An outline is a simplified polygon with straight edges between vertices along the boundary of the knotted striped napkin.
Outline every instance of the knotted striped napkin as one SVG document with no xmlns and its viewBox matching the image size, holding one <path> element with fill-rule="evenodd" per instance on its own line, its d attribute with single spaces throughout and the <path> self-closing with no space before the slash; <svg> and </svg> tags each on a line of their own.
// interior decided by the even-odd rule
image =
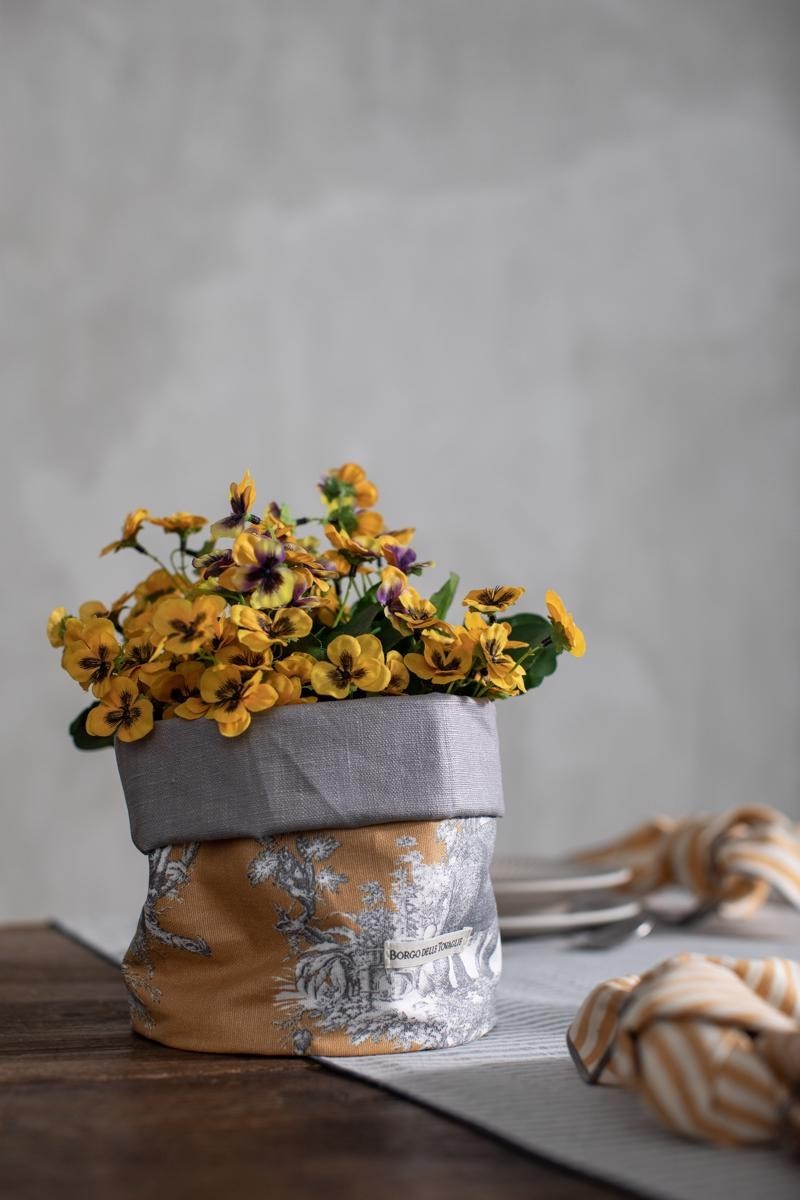
<svg viewBox="0 0 800 1200">
<path fill-rule="evenodd" d="M 634 873 L 629 888 L 640 894 L 650 893 L 668 884 L 681 884 L 694 893 L 700 907 L 716 905 L 723 916 L 748 917 L 764 903 L 772 890 L 795 907 L 800 908 L 800 832 L 782 813 L 765 806 L 749 806 L 710 816 L 693 817 L 680 820 L 660 816 L 613 843 L 580 855 L 581 861 L 629 866 Z"/>
<path fill-rule="evenodd" d="M 785 1141 L 800 1149 L 800 964 L 785 959 L 744 960 L 687 954 L 668 959 L 641 977 L 630 975 L 599 984 L 584 1002 L 568 1033 L 569 1048 L 586 1082 L 618 1084 L 637 1090 L 655 1114 L 676 1133 L 725 1144 Z"/>
</svg>

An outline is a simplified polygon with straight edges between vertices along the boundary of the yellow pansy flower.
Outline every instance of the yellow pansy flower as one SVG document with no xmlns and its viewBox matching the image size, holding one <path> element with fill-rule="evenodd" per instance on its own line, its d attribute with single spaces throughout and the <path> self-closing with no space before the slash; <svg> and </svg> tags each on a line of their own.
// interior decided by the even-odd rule
<svg viewBox="0 0 800 1200">
<path fill-rule="evenodd" d="M 207 518 L 184 511 L 178 511 L 168 516 L 162 517 L 149 517 L 149 523 L 163 528 L 166 533 L 188 534 L 200 531 L 207 523 Z"/>
<path fill-rule="evenodd" d="M 145 684 L 150 682 L 157 675 L 163 671 L 163 661 L 159 662 L 167 639 L 151 630 L 139 634 L 127 640 L 123 648 L 123 658 L 118 669 L 121 674 Z"/>
<path fill-rule="evenodd" d="M 559 594 L 552 590 L 547 590 L 545 600 L 549 616 L 556 627 L 556 633 L 567 650 L 575 657 L 581 657 L 585 654 L 586 646 L 585 637 L 581 629 L 577 626 L 571 613 L 568 612 Z"/>
<path fill-rule="evenodd" d="M 505 610 L 517 603 L 525 591 L 525 587 L 517 587 L 504 585 L 471 590 L 462 600 L 462 605 L 484 613 L 492 613 Z"/>
<path fill-rule="evenodd" d="M 350 572 L 351 564 L 344 554 L 335 550 L 329 550 L 324 553 L 325 560 L 337 574 L 341 577 L 347 576 Z"/>
<path fill-rule="evenodd" d="M 68 614 L 66 608 L 59 607 L 52 610 L 48 618 L 47 625 L 47 636 L 51 646 L 57 648 L 64 645 L 64 635 Z"/>
<path fill-rule="evenodd" d="M 218 631 L 220 617 L 225 608 L 225 601 L 221 596 L 209 595 L 190 600 L 185 598 L 167 598 L 158 603 L 153 613 L 152 624 L 155 631 L 165 637 L 165 650 L 179 654 L 190 655 L 204 646 Z"/>
<path fill-rule="evenodd" d="M 295 677 L 300 680 L 301 684 L 310 684 L 312 670 L 317 661 L 312 655 L 300 652 L 295 652 L 275 662 L 274 666 L 276 671 L 290 677 Z"/>
<path fill-rule="evenodd" d="M 236 624 L 230 618 L 222 617 L 215 631 L 208 641 L 206 647 L 209 653 L 217 659 L 223 651 L 230 647 L 238 644 L 238 639 L 239 630 Z"/>
<path fill-rule="evenodd" d="M 248 469 L 239 483 L 231 482 L 229 490 L 230 514 L 211 525 L 210 533 L 213 538 L 228 537 L 233 537 L 245 530 L 250 522 L 249 517 L 255 504 L 256 494 L 255 486 Z"/>
<path fill-rule="evenodd" d="M 349 462 L 338 468 L 330 470 L 323 478 L 319 486 L 322 495 L 329 507 L 334 508 L 343 504 L 359 508 L 372 508 L 378 501 L 378 491 L 374 484 L 367 478 L 364 468 L 355 463 Z"/>
<path fill-rule="evenodd" d="M 449 638 L 442 636 L 441 632 L 424 630 L 421 635 L 423 646 L 423 653 L 409 653 L 404 656 L 404 663 L 412 673 L 435 684 L 448 684 L 466 677 L 471 669 L 473 657 L 473 644 L 469 641 L 459 637 Z"/>
<path fill-rule="evenodd" d="M 464 617 L 464 625 L 459 627 L 463 631 L 462 636 L 470 640 L 474 645 L 478 643 L 481 635 L 488 627 L 485 617 L 477 611 L 473 610 L 469 610 Z"/>
<path fill-rule="evenodd" d="M 307 566 L 297 565 L 292 561 L 292 568 L 294 575 L 294 588 L 291 605 L 292 608 L 313 609 L 319 604 L 320 597 L 328 592 L 331 588 L 330 580 L 315 574 Z M 316 563 L 328 576 L 336 573 L 332 568 L 331 563 Z"/>
<path fill-rule="evenodd" d="M 479 637 L 479 644 L 486 667 L 486 674 L 493 684 L 503 690 L 512 690 L 511 681 L 519 678 L 518 665 L 508 653 L 508 649 L 523 648 L 527 643 L 510 640 L 511 626 L 507 623 L 498 623 L 485 626 Z M 523 678 L 525 672 L 520 668 Z M 516 690 L 516 683 L 512 686 Z"/>
<path fill-rule="evenodd" d="M 385 612 L 391 624 L 398 632 L 406 634 L 432 626 L 438 621 L 438 615 L 434 605 L 428 600 L 422 598 L 415 588 L 410 586 L 405 588 Z"/>
<path fill-rule="evenodd" d="M 481 678 L 481 682 L 489 689 L 490 695 L 493 691 L 503 693 L 508 695 L 524 693 L 526 689 L 525 684 L 525 671 L 523 666 L 512 661 L 504 670 L 502 664 L 495 664 L 493 671 L 486 670 Z"/>
<path fill-rule="evenodd" d="M 133 742 L 147 735 L 153 729 L 153 706 L 149 699 L 139 693 L 135 683 L 129 680 L 114 680 L 107 687 L 99 704 L 90 711 L 86 719 L 86 730 L 91 736 L 106 737 L 115 734 L 121 741 Z"/>
<path fill-rule="evenodd" d="M 90 600 L 80 604 L 78 612 L 78 617 L 81 621 L 85 622 L 94 617 L 110 618 L 109 610 L 103 602 L 95 600 Z"/>
<path fill-rule="evenodd" d="M 192 558 L 192 564 L 202 580 L 206 582 L 222 576 L 233 564 L 233 557 L 230 549 L 216 550 Z"/>
<path fill-rule="evenodd" d="M 151 601 L 156 598 L 172 594 L 182 594 L 182 581 L 175 575 L 162 568 L 158 568 L 152 572 L 135 587 L 134 594 L 139 601 Z"/>
<path fill-rule="evenodd" d="M 150 689 L 151 695 L 166 706 L 162 714 L 162 719 L 168 719 L 176 715 L 191 720 L 205 715 L 209 707 L 201 699 L 199 689 L 200 679 L 206 668 L 204 663 L 197 661 L 189 661 L 176 666 L 174 671 L 167 672 L 152 682 Z M 190 699 L 201 703 L 194 707 L 185 707 Z"/>
<path fill-rule="evenodd" d="M 435 565 L 432 561 L 418 562 L 416 553 L 412 547 L 398 539 L 398 534 L 402 535 L 406 534 L 413 535 L 414 529 L 398 531 L 394 534 L 381 537 L 378 543 L 380 553 L 386 560 L 388 564 L 408 573 L 413 567 L 418 571 Z"/>
<path fill-rule="evenodd" d="M 62 660 L 63 667 L 71 677 L 80 683 L 84 690 L 93 689 L 96 695 L 108 681 L 117 655 L 120 649 L 115 629 L 109 620 L 102 618 L 93 618 L 84 623 L 79 623 L 80 629 L 76 631 L 74 639 L 65 644 Z"/>
<path fill-rule="evenodd" d="M 67 616 L 64 622 L 63 631 L 63 643 L 65 647 L 68 647 L 80 639 L 87 623 L 74 616 Z"/>
<path fill-rule="evenodd" d="M 403 546 L 408 546 L 412 540 L 416 531 L 415 527 L 406 527 L 399 529 L 386 531 L 383 537 Z"/>
<path fill-rule="evenodd" d="M 376 602 L 382 606 L 391 605 L 401 594 L 408 585 L 407 576 L 399 568 L 390 565 L 383 568 L 380 574 L 380 584 L 376 593 Z"/>
<path fill-rule="evenodd" d="M 337 529 L 333 524 L 329 524 L 324 527 L 324 532 L 335 549 L 356 559 L 374 558 L 378 552 L 377 542 L 369 537 L 352 537 L 343 530 Z"/>
<path fill-rule="evenodd" d="M 356 638 L 348 635 L 341 635 L 333 639 L 327 648 L 328 662 L 317 662 L 311 670 L 311 686 L 318 695 L 329 695 L 337 699 L 344 699 L 355 689 L 370 692 L 381 692 L 388 684 L 392 675 L 385 663 L 382 646 L 378 639 L 372 635 L 365 634 Z"/>
<path fill-rule="evenodd" d="M 244 645 L 259 648 L 273 644 L 280 645 L 305 637 L 311 632 L 313 625 L 312 617 L 302 609 L 287 607 L 271 611 L 257 610 L 241 605 L 234 605 L 231 609 L 230 618 L 240 629 L 239 639 Z"/>
<path fill-rule="evenodd" d="M 402 654 L 395 650 L 390 650 L 386 656 L 386 664 L 390 672 L 390 680 L 385 690 L 387 694 L 397 695 L 401 694 L 407 690 L 410 680 L 409 672 L 404 662 Z"/>
<path fill-rule="evenodd" d="M 330 563 L 324 562 L 308 549 L 302 546 L 299 541 L 287 540 L 281 543 L 284 549 L 286 563 L 292 567 L 295 573 L 295 586 L 297 587 L 300 580 L 304 581 L 304 591 L 312 584 L 324 591 L 330 586 L 327 577 L 333 573 Z"/>
<path fill-rule="evenodd" d="M 381 514 L 375 510 L 366 510 L 356 514 L 356 522 L 354 532 L 357 537 L 375 539 L 382 533 L 385 528 L 385 523 Z"/>
<path fill-rule="evenodd" d="M 150 627 L 153 607 L 159 601 L 170 597 L 181 598 L 186 590 L 186 583 L 163 569 L 158 569 L 137 585 L 132 594 L 136 597 L 136 602 L 129 611 L 122 625 L 125 636 L 129 637 L 142 632 Z M 130 596 L 122 598 L 123 604 L 128 597 Z"/>
<path fill-rule="evenodd" d="M 286 550 L 279 541 L 254 533 L 242 533 L 237 537 L 232 550 L 233 565 L 224 571 L 221 577 L 222 586 L 239 593 L 248 594 L 250 605 L 257 608 L 278 608 L 287 605 L 293 597 L 295 578 L 294 573 L 285 564 Z"/>
<path fill-rule="evenodd" d="M 335 621 L 339 611 L 339 601 L 334 591 L 321 598 L 319 605 L 315 609 L 315 614 L 320 624 L 328 628 L 333 627 Z"/>
<path fill-rule="evenodd" d="M 280 506 L 273 500 L 264 510 L 260 521 L 261 531 L 266 533 L 270 536 L 283 541 L 294 538 L 294 525 L 282 519 Z"/>
<path fill-rule="evenodd" d="M 260 647 L 251 647 L 239 641 L 222 649 L 216 656 L 216 662 L 221 665 L 235 666 L 245 674 L 251 673 L 257 670 L 265 671 L 272 666 L 272 648 L 267 644 Z"/>
<path fill-rule="evenodd" d="M 252 713 L 265 710 L 274 706 L 278 698 L 275 689 L 262 682 L 262 674 L 259 670 L 246 679 L 238 668 L 231 666 L 215 666 L 205 670 L 200 680 L 200 696 L 209 706 L 208 717 L 216 721 L 222 734 L 229 737 L 237 736 L 249 727 Z"/>
<path fill-rule="evenodd" d="M 274 688 L 278 696 L 276 706 L 317 703 L 317 696 L 302 696 L 302 681 L 296 676 L 286 675 L 275 670 L 268 673 L 265 677 L 265 681 Z"/>
<path fill-rule="evenodd" d="M 135 545 L 137 535 L 142 525 L 149 517 L 149 510 L 145 508 L 138 508 L 127 514 L 123 523 L 121 538 L 106 545 L 100 552 L 101 557 L 124 548 Z"/>
</svg>

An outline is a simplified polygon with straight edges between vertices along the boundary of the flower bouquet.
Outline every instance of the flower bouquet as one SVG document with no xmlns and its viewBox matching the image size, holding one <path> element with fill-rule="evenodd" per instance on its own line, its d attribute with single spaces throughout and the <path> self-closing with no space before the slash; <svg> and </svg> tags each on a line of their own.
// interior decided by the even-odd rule
<svg viewBox="0 0 800 1200">
<path fill-rule="evenodd" d="M 584 654 L 585 638 L 555 592 L 546 593 L 546 614 L 508 614 L 525 589 L 511 586 L 477 588 L 463 596 L 459 618 L 447 620 L 460 583 L 455 575 L 427 599 L 410 582 L 434 564 L 417 560 L 410 528 L 388 530 L 376 509 L 378 491 L 360 466 L 349 462 L 320 480 L 323 516 L 297 518 L 274 501 L 258 516 L 250 472 L 229 488 L 230 512 L 207 528 L 207 519 L 184 511 L 160 518 L 137 508 L 101 555 L 128 549 L 153 561 L 149 575 L 110 606 L 90 600 L 74 616 L 61 607 L 50 614 L 47 636 L 62 652 L 62 666 L 93 699 L 69 729 L 80 749 L 115 746 L 135 844 L 151 858 L 147 899 L 123 967 L 135 1030 L 156 1040 L 189 1049 L 261 1053 L 365 1054 L 450 1046 L 481 1036 L 492 1026 L 501 952 L 489 870 L 502 792 L 493 703 L 539 686 L 555 669 L 560 653 Z M 177 539 L 164 559 L 142 541 L 146 524 Z"/>
</svg>

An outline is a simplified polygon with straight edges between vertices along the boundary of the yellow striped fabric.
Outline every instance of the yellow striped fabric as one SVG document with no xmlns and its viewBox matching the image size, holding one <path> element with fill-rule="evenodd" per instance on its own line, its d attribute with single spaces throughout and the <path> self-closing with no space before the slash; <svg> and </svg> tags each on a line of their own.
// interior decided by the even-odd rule
<svg viewBox="0 0 800 1200">
<path fill-rule="evenodd" d="M 672 1130 L 687 1137 L 725 1144 L 785 1141 L 800 1149 L 800 963 L 783 959 L 746 960 L 686 954 L 666 960 L 641 977 L 633 975 L 613 979 L 597 986 L 584 1002 L 568 1033 L 569 1050 L 586 1083 L 621 1085 L 638 1091 L 651 1110 Z"/>
<path fill-rule="evenodd" d="M 678 820 L 662 816 L 640 827 L 623 838 L 578 856 L 586 862 L 628 865 L 633 871 L 630 889 L 644 895 L 669 884 L 680 884 L 691 890 L 701 904 L 718 904 L 722 915 L 741 917 L 750 915 L 760 907 L 773 892 L 800 909 L 800 830 L 778 811 L 764 806 L 749 806 L 710 816 L 694 817 Z"/>
</svg>

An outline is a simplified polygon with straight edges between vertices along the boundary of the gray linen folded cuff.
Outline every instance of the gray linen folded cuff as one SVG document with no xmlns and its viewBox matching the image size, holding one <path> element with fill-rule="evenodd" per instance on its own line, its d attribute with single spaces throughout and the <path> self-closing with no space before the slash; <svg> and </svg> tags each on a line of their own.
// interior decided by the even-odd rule
<svg viewBox="0 0 800 1200">
<path fill-rule="evenodd" d="M 377 697 L 279 708 L 256 714 L 248 731 L 235 739 L 222 738 L 214 722 L 203 719 L 191 722 L 179 719 L 157 722 L 151 734 L 136 743 L 115 742 L 116 756 L 129 813 L 133 842 L 144 853 L 167 844 L 362 826 L 395 822 L 473 816 L 503 816 L 503 798 L 494 703 L 436 693 L 417 696 Z"/>
</svg>

